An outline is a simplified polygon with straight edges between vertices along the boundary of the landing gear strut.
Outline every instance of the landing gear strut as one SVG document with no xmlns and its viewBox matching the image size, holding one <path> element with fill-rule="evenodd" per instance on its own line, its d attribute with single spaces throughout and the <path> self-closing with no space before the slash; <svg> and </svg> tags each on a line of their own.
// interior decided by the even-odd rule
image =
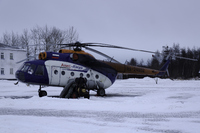
<svg viewBox="0 0 200 133">
<path fill-rule="evenodd" d="M 47 96 L 47 92 L 43 90 L 41 90 L 41 84 L 40 87 L 38 91 L 39 98 L 40 97 Z"/>
</svg>

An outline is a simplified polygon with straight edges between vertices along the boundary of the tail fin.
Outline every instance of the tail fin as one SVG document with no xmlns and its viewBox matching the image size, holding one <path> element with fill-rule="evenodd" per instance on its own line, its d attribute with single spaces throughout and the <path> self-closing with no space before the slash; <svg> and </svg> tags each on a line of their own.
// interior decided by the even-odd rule
<svg viewBox="0 0 200 133">
<path fill-rule="evenodd" d="M 158 76 L 162 76 L 168 71 L 168 67 L 170 62 L 170 59 L 168 59 L 165 64 L 164 64 L 160 70 L 160 72 L 156 75 Z"/>
</svg>

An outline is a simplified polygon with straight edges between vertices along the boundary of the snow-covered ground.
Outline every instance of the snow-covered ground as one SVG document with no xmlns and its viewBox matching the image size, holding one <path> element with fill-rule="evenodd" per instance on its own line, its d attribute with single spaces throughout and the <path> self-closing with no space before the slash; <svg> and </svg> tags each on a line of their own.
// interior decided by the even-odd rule
<svg viewBox="0 0 200 133">
<path fill-rule="evenodd" d="M 143 79 L 139 79 L 117 80 L 114 85 L 106 90 L 107 96 L 105 97 L 95 97 L 96 92 L 91 92 L 91 96 L 90 99 L 78 98 L 80 99 L 63 99 L 52 97 L 47 97 L 39 98 L 37 91 L 39 87 L 37 86 L 26 86 L 25 84 L 21 83 L 15 86 L 13 81 L 0 80 L 0 133 L 71 133 L 69 132 L 77 133 L 83 132 L 92 133 L 109 133 L 113 132 L 118 133 L 131 133 L 135 132 L 142 133 L 148 133 L 152 132 L 159 133 L 200 133 L 200 80 L 177 80 L 173 81 L 168 79 L 160 79 L 156 85 L 154 79 L 148 78 Z M 59 95 L 62 88 L 52 87 L 43 88 L 48 92 L 49 96 Z"/>
</svg>

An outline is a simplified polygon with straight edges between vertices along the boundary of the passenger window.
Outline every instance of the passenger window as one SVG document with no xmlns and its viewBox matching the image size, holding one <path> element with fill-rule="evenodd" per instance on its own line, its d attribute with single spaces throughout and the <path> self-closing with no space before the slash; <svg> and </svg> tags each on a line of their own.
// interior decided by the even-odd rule
<svg viewBox="0 0 200 133">
<path fill-rule="evenodd" d="M 90 78 L 90 74 L 85 75 L 88 77 L 86 78 Z"/>
<path fill-rule="evenodd" d="M 29 67 L 28 72 L 29 74 L 33 74 L 36 67 L 37 66 L 33 64 Z"/>
<path fill-rule="evenodd" d="M 96 75 L 95 78 L 98 79 L 99 77 L 99 75 Z"/>
<path fill-rule="evenodd" d="M 74 76 L 74 72 L 71 72 L 71 76 Z"/>
<path fill-rule="evenodd" d="M 61 74 L 64 75 L 65 75 L 65 71 L 62 71 Z"/>
<path fill-rule="evenodd" d="M 38 65 L 37 69 L 36 70 L 35 75 L 38 75 L 43 76 L 44 74 L 44 66 L 42 65 Z"/>
<path fill-rule="evenodd" d="M 58 74 L 58 70 L 54 70 L 54 74 L 57 75 Z"/>
</svg>

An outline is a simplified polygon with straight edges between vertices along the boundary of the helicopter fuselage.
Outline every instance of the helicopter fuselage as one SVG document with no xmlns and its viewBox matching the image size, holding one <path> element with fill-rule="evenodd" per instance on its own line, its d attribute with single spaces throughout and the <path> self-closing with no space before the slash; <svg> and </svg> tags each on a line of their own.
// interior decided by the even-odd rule
<svg viewBox="0 0 200 133">
<path fill-rule="evenodd" d="M 120 63 L 105 61 L 101 61 L 96 59 L 90 54 L 83 51 L 67 50 L 61 49 L 59 53 L 53 52 L 43 52 L 39 54 L 39 59 L 37 60 L 29 61 L 25 62 L 22 66 L 16 73 L 16 78 L 20 81 L 25 83 L 30 84 L 40 85 L 39 91 L 39 96 L 43 96 L 47 95 L 46 91 L 41 91 L 41 85 L 48 86 L 55 86 L 64 87 L 64 88 L 60 95 L 61 98 L 66 97 L 64 98 L 69 98 L 78 91 L 80 93 L 86 90 L 89 92 L 89 90 L 97 90 L 97 95 L 104 96 L 105 94 L 105 89 L 110 87 L 115 81 L 118 73 L 134 74 L 145 75 L 160 76 L 164 75 L 168 66 L 170 61 L 167 61 L 163 67 L 159 70 L 150 69 L 141 67 L 125 65 Z M 87 92 L 85 96 L 88 96 Z"/>
<path fill-rule="evenodd" d="M 20 81 L 29 84 L 41 85 L 52 86 L 56 86 L 65 87 L 68 83 L 70 80 L 75 79 L 81 77 L 87 79 L 87 89 L 89 89 L 93 90 L 101 88 L 105 89 L 109 87 L 114 83 L 116 79 L 117 73 L 113 68 L 106 64 L 102 62 L 97 60 L 93 57 L 85 54 L 63 53 L 45 52 L 44 58 L 42 59 L 32 61 L 28 61 L 24 63 L 22 67 L 16 72 L 16 78 Z M 77 58 L 76 58 L 72 56 L 77 56 Z"/>
</svg>

